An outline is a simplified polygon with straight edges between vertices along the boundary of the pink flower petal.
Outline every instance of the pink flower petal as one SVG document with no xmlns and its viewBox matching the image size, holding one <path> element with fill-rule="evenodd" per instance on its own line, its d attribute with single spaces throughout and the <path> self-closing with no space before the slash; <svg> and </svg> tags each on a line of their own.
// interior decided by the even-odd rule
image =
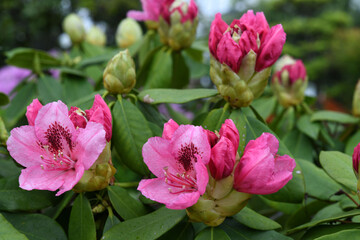
<svg viewBox="0 0 360 240">
<path fill-rule="evenodd" d="M 224 35 L 221 39 L 217 47 L 217 51 L 216 56 L 217 56 L 220 63 L 224 63 L 230 67 L 233 71 L 237 73 L 239 70 L 243 56 L 243 50 L 241 46 L 232 39 L 230 32 L 228 32 L 224 34 Z"/>
<path fill-rule="evenodd" d="M 224 33 L 228 27 L 228 25 L 222 20 L 220 12 L 215 15 L 215 18 L 211 24 L 210 28 L 209 41 L 209 49 L 211 54 L 218 60 L 219 60 L 217 56 L 217 47 L 219 43 L 221 38 L 222 38 Z"/>
<path fill-rule="evenodd" d="M 209 180 L 208 171 L 205 165 L 205 164 L 202 163 L 201 158 L 197 155 L 196 154 L 197 159 L 198 159 L 194 166 L 196 173 L 196 180 L 199 194 L 201 195 L 205 193 L 206 187 L 208 183 Z"/>
<path fill-rule="evenodd" d="M 253 12 L 253 10 L 248 10 L 248 12 L 244 14 L 243 15 L 240 19 L 240 21 L 239 25 L 242 31 L 245 31 L 249 30 L 253 31 L 259 34 L 261 40 L 262 36 L 263 35 L 267 33 L 269 29 L 269 26 L 263 12 L 257 12 L 256 15 Z"/>
<path fill-rule="evenodd" d="M 354 149 L 354 151 L 352 157 L 353 164 L 353 168 L 356 174 L 357 173 L 358 173 L 360 155 L 360 142 Z"/>
<path fill-rule="evenodd" d="M 42 153 L 42 151 L 37 142 L 37 138 L 35 134 L 35 127 L 31 126 L 20 126 L 22 127 L 15 128 L 11 130 L 10 135 L 7 141 L 7 148 L 10 154 L 14 160 L 23 166 L 28 167 L 36 165 L 39 167 L 42 161 L 40 157 Z"/>
<path fill-rule="evenodd" d="M 193 205 L 196 203 L 200 196 L 199 192 L 183 193 L 178 194 L 170 193 L 169 187 L 165 182 L 165 178 L 158 178 L 154 179 L 143 180 L 139 183 L 138 190 L 146 197 L 152 200 L 165 204 L 167 208 L 172 209 L 184 209 Z"/>
<path fill-rule="evenodd" d="M 34 126 L 36 117 L 37 117 L 38 112 L 43 106 L 39 101 L 38 99 L 34 99 L 30 105 L 28 107 L 27 105 L 27 110 L 26 115 L 29 125 Z"/>
<path fill-rule="evenodd" d="M 211 175 L 217 180 L 219 180 L 228 176 L 232 173 L 234 165 L 235 165 L 236 158 L 236 154 L 234 150 L 234 146 L 232 142 L 227 138 L 226 137 L 222 137 L 218 143 L 212 148 L 211 153 L 211 158 L 209 163 L 209 167 Z"/>
<path fill-rule="evenodd" d="M 170 142 L 168 140 L 158 137 L 152 137 L 145 143 L 142 149 L 142 153 L 144 161 L 148 167 L 151 172 L 158 177 L 164 177 L 164 168 L 167 167 L 171 169 L 178 169 L 178 167 L 174 158 L 174 157 L 168 149 L 169 149 Z"/>
<path fill-rule="evenodd" d="M 257 59 L 255 70 L 258 72 L 274 64 L 281 54 L 284 45 L 286 40 L 286 35 L 283 29 L 281 24 L 272 27 L 261 42 L 261 44 L 259 52 Z"/>
<path fill-rule="evenodd" d="M 77 139 L 77 143 L 73 152 L 73 158 L 77 157 L 76 158 L 78 162 L 76 163 L 81 163 L 84 167 L 86 171 L 92 166 L 104 149 L 106 144 L 105 133 L 102 125 L 98 123 L 92 122 L 88 122 L 88 123 L 85 129 L 78 129 L 79 133 Z"/>
<path fill-rule="evenodd" d="M 127 12 L 127 16 L 128 18 L 132 18 L 136 20 L 141 21 L 151 20 L 149 15 L 148 13 L 139 11 L 132 10 Z"/>
<path fill-rule="evenodd" d="M 256 53 L 258 53 L 257 38 L 257 33 L 249 30 L 244 32 L 243 32 L 240 39 L 240 44 L 242 47 L 244 56 L 248 54 L 250 50 L 252 50 Z"/>
<path fill-rule="evenodd" d="M 221 137 L 225 137 L 231 141 L 234 147 L 234 154 L 236 155 L 239 144 L 239 132 L 233 121 L 230 119 L 226 119 L 224 125 L 223 123 L 219 132 L 220 136 Z"/>
<path fill-rule="evenodd" d="M 80 109 L 76 107 L 71 107 L 68 113 L 70 119 L 73 123 L 75 128 L 85 128 L 87 123 L 87 120 L 85 116 L 85 112 L 82 113 L 84 114 L 81 114 Z"/>
<path fill-rule="evenodd" d="M 167 123 L 164 124 L 164 130 L 163 128 L 162 138 L 169 140 L 171 139 L 173 134 L 175 131 L 179 126 L 174 120 L 170 119 Z"/>
</svg>

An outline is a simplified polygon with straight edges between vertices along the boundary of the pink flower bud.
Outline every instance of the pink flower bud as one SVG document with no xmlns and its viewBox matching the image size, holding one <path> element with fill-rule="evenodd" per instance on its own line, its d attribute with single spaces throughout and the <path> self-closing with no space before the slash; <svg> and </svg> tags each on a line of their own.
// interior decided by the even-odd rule
<svg viewBox="0 0 360 240">
<path fill-rule="evenodd" d="M 353 156 L 352 154 L 353 165 L 353 169 L 357 178 L 359 177 L 359 166 L 360 150 L 360 142 L 354 149 Z"/>
<path fill-rule="evenodd" d="M 69 115 L 70 120 L 73 122 L 75 128 L 85 128 L 87 123 L 86 114 L 86 113 L 77 107 L 71 107 L 68 113 Z"/>
<path fill-rule="evenodd" d="M 206 129 L 205 131 L 208 137 L 209 142 L 211 147 L 215 146 L 215 145 L 218 141 L 219 139 L 217 135 L 213 132 L 209 130 Z"/>
<path fill-rule="evenodd" d="M 231 141 L 233 146 L 234 146 L 234 151 L 235 155 L 236 155 L 239 144 L 239 133 L 234 123 L 231 119 L 226 119 L 224 124 L 222 126 L 219 133 L 221 138 L 227 138 Z"/>
<path fill-rule="evenodd" d="M 43 106 L 39 101 L 38 99 L 34 99 L 32 103 L 28 106 L 27 105 L 27 110 L 26 115 L 28 122 L 30 126 L 34 126 L 35 120 L 37 116 L 38 112 Z"/>
<path fill-rule="evenodd" d="M 180 13 L 181 18 L 180 20 L 182 24 L 188 20 L 193 21 L 197 16 L 198 11 L 197 6 L 193 0 L 190 0 L 189 6 L 186 1 L 176 0 L 165 0 L 162 5 L 160 11 L 160 15 L 165 19 L 168 24 L 171 24 L 171 15 L 176 12 Z"/>
<path fill-rule="evenodd" d="M 300 60 L 296 60 L 294 64 L 291 64 L 283 66 L 281 70 L 275 73 L 272 81 L 274 81 L 274 78 L 277 76 L 281 83 L 283 81 L 282 77 L 282 73 L 285 71 L 289 72 L 288 73 L 288 77 L 290 85 L 291 84 L 295 83 L 298 79 L 305 81 L 307 76 L 306 69 L 302 61 Z"/>
<path fill-rule="evenodd" d="M 138 11 L 130 11 L 127 13 L 127 17 L 132 18 L 136 20 L 145 21 L 153 21 L 157 22 L 160 14 L 160 9 L 162 5 L 165 0 L 141 0 L 143 11 L 144 12 Z"/>
<path fill-rule="evenodd" d="M 269 133 L 264 133 L 255 140 L 250 140 L 245 149 L 244 154 L 236 167 L 234 174 L 234 187 L 237 191 L 252 194 L 269 194 L 274 193 L 281 189 L 292 177 L 292 172 L 296 165 L 295 160 L 287 155 L 281 156 L 277 154 L 279 143 L 275 136 Z"/>
<path fill-rule="evenodd" d="M 171 139 L 173 134 L 179 126 L 174 120 L 170 119 L 167 123 L 164 124 L 163 135 L 162 133 L 162 138 L 169 140 Z"/>
</svg>

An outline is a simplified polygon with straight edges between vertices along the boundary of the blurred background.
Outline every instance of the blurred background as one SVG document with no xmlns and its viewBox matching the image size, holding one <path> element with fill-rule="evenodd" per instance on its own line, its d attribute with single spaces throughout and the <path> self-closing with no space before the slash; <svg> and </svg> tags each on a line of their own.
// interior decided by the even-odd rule
<svg viewBox="0 0 360 240">
<path fill-rule="evenodd" d="M 312 91 L 322 101 L 323 108 L 341 111 L 349 111 L 356 82 L 360 77 L 360 0 L 243 0 L 222 0 L 220 5 L 219 0 L 195 0 L 199 7 L 200 21 L 197 34 L 199 38 L 207 39 L 210 24 L 217 12 L 221 12 L 225 21 L 229 23 L 235 18 L 239 18 L 247 10 L 263 11 L 271 26 L 281 22 L 287 35 L 287 40 L 283 50 L 283 54 L 288 54 L 303 60 L 307 69 Z M 141 1 L 116 0 L 0 0 L 0 66 L 5 65 L 4 52 L 17 47 L 28 47 L 46 50 L 65 50 L 70 47 L 71 42 L 66 34 L 62 30 L 62 22 L 67 13 L 76 12 L 81 16 L 87 28 L 95 24 L 104 30 L 107 36 L 107 45 L 115 46 L 115 34 L 117 26 L 124 17 L 129 9 L 141 9 Z M 141 23 L 145 32 L 145 26 Z"/>
</svg>

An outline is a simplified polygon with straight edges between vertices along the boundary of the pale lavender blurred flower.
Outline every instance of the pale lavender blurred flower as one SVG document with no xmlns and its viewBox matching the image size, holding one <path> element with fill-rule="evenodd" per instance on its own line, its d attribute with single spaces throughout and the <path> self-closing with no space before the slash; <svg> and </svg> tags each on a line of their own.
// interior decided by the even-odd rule
<svg viewBox="0 0 360 240">
<path fill-rule="evenodd" d="M 27 69 L 20 68 L 13 66 L 6 66 L 0 69 L 0 92 L 2 92 L 8 95 L 19 83 L 31 74 L 31 71 Z"/>
<path fill-rule="evenodd" d="M 194 117 L 194 113 L 191 112 L 184 109 L 181 104 L 170 104 L 170 106 L 174 111 L 184 115 L 187 119 L 192 120 Z M 165 116 L 165 117 L 170 118 L 171 118 L 170 114 L 165 104 L 160 104 L 158 107 L 159 112 Z"/>
</svg>

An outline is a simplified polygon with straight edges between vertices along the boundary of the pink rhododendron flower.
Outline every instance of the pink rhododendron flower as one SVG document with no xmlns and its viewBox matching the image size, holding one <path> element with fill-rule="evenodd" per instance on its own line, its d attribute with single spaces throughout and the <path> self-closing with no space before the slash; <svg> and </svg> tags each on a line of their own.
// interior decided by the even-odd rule
<svg viewBox="0 0 360 240">
<path fill-rule="evenodd" d="M 235 125 L 231 119 L 227 119 L 221 128 L 219 134 L 221 136 L 214 141 L 213 135 L 210 134 L 209 140 L 212 147 L 211 151 L 211 155 L 209 165 L 210 172 L 213 177 L 217 180 L 223 179 L 231 174 L 233 170 L 236 161 L 236 157 L 237 151 L 239 144 L 239 133 Z"/>
<path fill-rule="evenodd" d="M 150 170 L 158 178 L 142 180 L 139 185 L 138 189 L 143 195 L 152 200 L 165 204 L 168 209 L 184 209 L 195 204 L 201 195 L 205 192 L 208 181 L 208 175 L 206 165 L 209 161 L 211 151 L 207 136 L 203 128 L 190 125 L 178 125 L 171 119 L 164 127 L 163 137 L 152 137 L 144 144 L 142 152 L 144 160 Z"/>
<path fill-rule="evenodd" d="M 6 94 L 8 94 L 23 80 L 31 74 L 31 71 L 27 69 L 20 68 L 13 66 L 5 66 L 0 69 L 0 92 L 2 92 Z"/>
<path fill-rule="evenodd" d="M 279 24 L 270 28 L 262 11 L 255 14 L 250 10 L 239 19 L 235 19 L 229 26 L 222 20 L 220 13 L 216 14 L 215 18 L 211 25 L 209 39 L 209 48 L 211 53 L 219 62 L 224 63 L 230 67 L 234 72 L 238 73 L 244 57 L 252 50 L 256 55 L 256 63 L 255 70 L 258 72 L 274 64 L 279 57 L 286 39 L 286 35 L 281 25 Z"/>
<path fill-rule="evenodd" d="M 279 147 L 279 143 L 275 136 L 269 133 L 263 133 L 261 136 L 254 140 L 249 141 L 246 147 L 243 155 L 234 172 L 234 187 L 237 191 L 252 194 L 269 194 L 277 192 L 291 180 L 293 170 L 296 165 L 295 160 L 288 156 L 289 155 L 279 156 L 277 153 Z"/>
<path fill-rule="evenodd" d="M 198 11 L 197 6 L 193 0 L 190 0 L 190 1 L 189 5 L 186 1 L 174 0 L 165 0 L 162 5 L 161 7 L 160 14 L 165 20 L 168 24 L 172 23 L 170 21 L 171 15 L 177 12 L 179 13 L 181 17 L 180 20 L 182 24 L 188 20 L 192 21 L 197 17 Z"/>
<path fill-rule="evenodd" d="M 357 178 L 359 177 L 359 166 L 360 150 L 360 142 L 354 149 L 353 156 L 352 154 L 353 165 L 353 169 Z"/>
<path fill-rule="evenodd" d="M 136 11 L 132 10 L 127 13 L 127 17 L 132 18 L 136 20 L 142 21 L 146 21 L 148 20 L 157 22 L 160 14 L 160 10 L 162 5 L 165 0 L 141 0 L 143 11 L 144 12 L 138 11 Z"/>
<path fill-rule="evenodd" d="M 292 84 L 296 82 L 296 81 L 300 79 L 300 80 L 305 81 L 307 77 L 306 69 L 302 61 L 300 60 L 296 60 L 294 64 L 288 64 L 284 66 L 283 66 L 281 70 L 276 72 L 273 76 L 272 80 L 273 82 L 275 78 L 279 79 L 280 82 L 282 82 L 282 73 L 285 71 L 289 72 L 288 73 L 288 79 L 290 84 Z"/>
<path fill-rule="evenodd" d="M 13 129 L 7 143 L 7 147 L 13 159 L 26 168 L 22 170 L 21 174 L 19 178 L 20 187 L 27 190 L 37 189 L 54 191 L 58 189 L 57 196 L 72 189 L 76 185 L 83 175 L 84 171 L 90 168 L 97 159 L 103 150 L 106 144 L 105 131 L 103 126 L 96 122 L 88 122 L 85 128 L 76 128 L 68 115 L 68 109 L 66 105 L 60 101 L 47 104 L 44 107 L 36 98 L 32 104 L 28 106 L 26 115 L 29 121 L 29 125 L 19 127 Z"/>
</svg>

